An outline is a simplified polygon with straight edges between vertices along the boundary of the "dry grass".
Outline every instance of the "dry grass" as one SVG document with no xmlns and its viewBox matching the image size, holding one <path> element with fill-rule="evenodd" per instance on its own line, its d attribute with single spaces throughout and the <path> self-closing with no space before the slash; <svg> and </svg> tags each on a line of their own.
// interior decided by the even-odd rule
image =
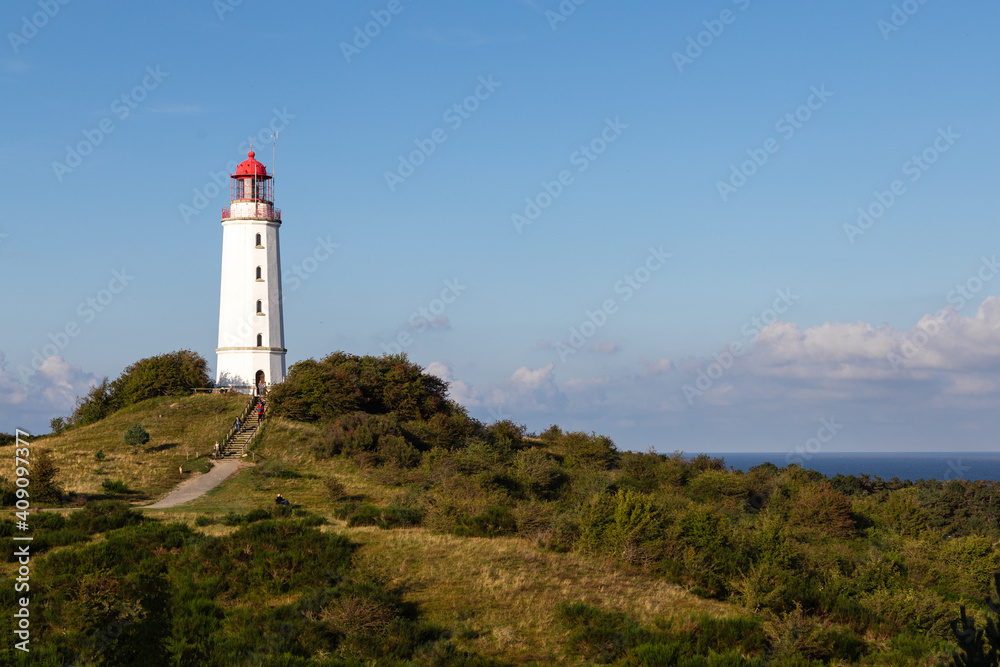
<svg viewBox="0 0 1000 667">
<path fill-rule="evenodd" d="M 201 394 L 183 398 L 171 397 L 150 400 L 122 410 L 99 422 L 41 440 L 37 443 L 51 452 L 60 471 L 56 479 L 66 492 L 102 495 L 101 483 L 106 479 L 122 479 L 128 487 L 148 498 L 158 497 L 188 477 L 193 467 L 204 463 L 206 457 L 211 454 L 215 441 L 222 438 L 247 400 L 246 396 Z M 141 423 L 151 435 L 150 442 L 134 451 L 123 443 L 123 433 L 134 423 Z M 105 458 L 101 461 L 94 458 L 97 451 L 103 451 Z M 179 473 L 179 466 L 184 466 L 185 474 Z"/>
<path fill-rule="evenodd" d="M 654 618 L 702 612 L 724 617 L 738 612 L 732 607 L 692 596 L 680 588 L 639 572 L 625 572 L 579 554 L 558 554 L 541 550 L 524 538 L 464 538 L 432 533 L 424 529 L 384 530 L 368 528 L 337 528 L 362 545 L 356 556 L 361 567 L 378 574 L 403 591 L 407 599 L 417 604 L 430 621 L 449 627 L 466 627 L 470 631 L 458 633 L 456 640 L 461 648 L 508 661 L 560 661 L 571 659 L 564 652 L 565 637 L 555 620 L 555 609 L 559 602 L 583 601 L 603 608 L 623 611 L 645 624 L 651 624 Z"/>
</svg>

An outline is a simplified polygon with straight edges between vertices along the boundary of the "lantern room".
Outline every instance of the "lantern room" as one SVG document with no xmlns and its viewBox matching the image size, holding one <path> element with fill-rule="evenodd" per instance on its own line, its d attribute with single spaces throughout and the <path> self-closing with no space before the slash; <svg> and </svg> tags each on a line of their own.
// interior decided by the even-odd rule
<svg viewBox="0 0 1000 667">
<path fill-rule="evenodd" d="M 255 152 L 251 149 L 248 153 L 248 158 L 237 166 L 235 173 L 231 174 L 231 204 L 222 210 L 222 219 L 238 218 L 247 219 L 281 220 L 280 210 L 273 207 L 273 185 L 272 176 L 268 174 L 265 165 L 255 159 Z"/>
<path fill-rule="evenodd" d="M 265 165 L 255 159 L 255 152 L 251 149 L 248 154 L 248 159 L 239 164 L 235 173 L 231 175 L 231 201 L 252 201 L 273 202 L 271 176 L 267 174 Z"/>
</svg>

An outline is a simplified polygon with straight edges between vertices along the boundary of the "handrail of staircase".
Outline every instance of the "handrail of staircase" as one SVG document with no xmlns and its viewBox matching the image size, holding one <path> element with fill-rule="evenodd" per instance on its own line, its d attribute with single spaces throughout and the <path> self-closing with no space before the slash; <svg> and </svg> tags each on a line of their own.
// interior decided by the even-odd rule
<svg viewBox="0 0 1000 667">
<path fill-rule="evenodd" d="M 247 441 L 243 445 L 241 453 L 241 457 L 246 455 L 250 447 L 257 437 L 263 428 L 262 422 L 258 422 L 257 426 L 251 434 Z"/>
<path fill-rule="evenodd" d="M 244 424 L 252 409 L 255 402 L 256 396 L 251 395 L 251 396 L 247 404 L 244 408 L 239 417 L 241 425 Z M 236 434 L 236 427 L 234 422 L 227 434 L 224 438 L 221 447 L 224 451 Z"/>
</svg>

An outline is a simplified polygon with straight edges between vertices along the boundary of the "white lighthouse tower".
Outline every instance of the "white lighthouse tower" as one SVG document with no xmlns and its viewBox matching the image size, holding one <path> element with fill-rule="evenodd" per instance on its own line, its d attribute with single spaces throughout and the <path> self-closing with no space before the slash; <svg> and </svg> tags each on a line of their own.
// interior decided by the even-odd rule
<svg viewBox="0 0 1000 667">
<path fill-rule="evenodd" d="M 272 176 L 267 174 L 265 166 L 255 159 L 252 149 L 231 177 L 231 205 L 222 211 L 223 242 L 217 374 L 217 385 L 233 387 L 256 387 L 283 381 L 286 373 L 282 304 L 281 270 L 279 247 L 280 210 L 274 207 Z"/>
</svg>

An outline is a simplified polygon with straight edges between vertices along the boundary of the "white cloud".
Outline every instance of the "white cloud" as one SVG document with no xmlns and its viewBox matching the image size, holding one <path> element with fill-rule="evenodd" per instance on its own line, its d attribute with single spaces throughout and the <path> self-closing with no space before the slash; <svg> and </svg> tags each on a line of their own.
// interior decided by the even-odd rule
<svg viewBox="0 0 1000 667">
<path fill-rule="evenodd" d="M 689 403 L 683 386 L 692 386 L 723 353 L 675 362 L 667 358 L 643 359 L 596 376 L 558 377 L 553 364 L 537 368 L 522 366 L 498 382 L 477 387 L 453 380 L 451 397 L 472 409 L 502 408 L 515 419 L 537 428 L 553 423 L 589 430 L 630 422 L 630 437 L 648 438 L 625 446 L 642 448 L 663 441 L 665 447 L 793 447 L 815 433 L 817 420 L 834 416 L 852 426 L 838 437 L 838 446 L 889 448 L 949 447 L 952 433 L 963 432 L 963 443 L 980 448 L 1000 422 L 1000 297 L 987 297 L 973 315 L 962 316 L 952 308 L 920 317 L 910 328 L 834 322 L 803 328 L 792 322 L 777 321 L 764 328 L 747 350 L 720 373 L 714 369 L 710 384 Z M 902 360 L 894 370 L 893 355 Z"/>
<path fill-rule="evenodd" d="M 75 407 L 77 398 L 85 395 L 93 385 L 101 381 L 101 376 L 83 371 L 80 366 L 71 365 L 60 356 L 48 357 L 27 381 L 23 382 L 13 373 L 8 372 L 3 363 L 3 354 L 0 352 L 0 421 L 3 425 L 0 430 L 8 430 L 12 428 L 28 428 L 37 430 L 47 423 L 52 417 L 69 415 Z"/>
</svg>

